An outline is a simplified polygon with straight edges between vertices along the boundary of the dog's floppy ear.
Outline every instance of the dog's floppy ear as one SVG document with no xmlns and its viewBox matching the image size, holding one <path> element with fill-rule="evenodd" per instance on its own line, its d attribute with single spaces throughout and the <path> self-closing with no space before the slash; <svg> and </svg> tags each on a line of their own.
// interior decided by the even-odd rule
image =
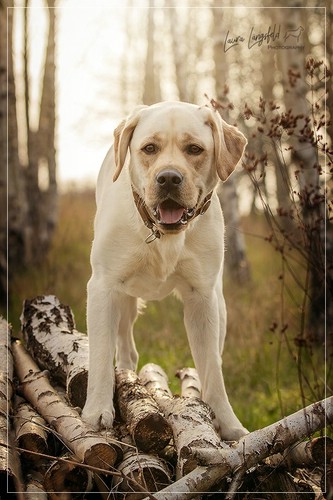
<svg viewBox="0 0 333 500">
<path fill-rule="evenodd" d="M 215 158 L 217 172 L 221 180 L 225 181 L 234 170 L 241 159 L 247 142 L 247 140 L 243 134 L 235 127 L 226 123 L 220 116 L 217 111 L 211 111 L 212 117 L 211 125 L 213 133 Z"/>
<path fill-rule="evenodd" d="M 127 119 L 125 119 L 118 125 L 114 131 L 114 154 L 116 169 L 113 177 L 113 181 L 117 180 L 124 165 L 126 158 L 127 152 L 134 129 L 136 127 L 140 117 L 140 111 L 148 106 L 140 105 L 134 109 Z"/>
</svg>

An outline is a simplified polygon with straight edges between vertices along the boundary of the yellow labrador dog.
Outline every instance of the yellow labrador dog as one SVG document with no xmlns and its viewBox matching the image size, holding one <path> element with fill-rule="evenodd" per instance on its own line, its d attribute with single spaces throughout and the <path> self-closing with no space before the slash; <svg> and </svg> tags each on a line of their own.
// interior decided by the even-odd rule
<svg viewBox="0 0 333 500">
<path fill-rule="evenodd" d="M 202 396 L 214 411 L 219 432 L 224 439 L 237 439 L 246 432 L 229 403 L 224 384 L 221 359 L 226 329 L 226 310 L 222 287 L 224 248 L 224 225 L 222 212 L 215 188 L 220 180 L 225 181 L 240 161 L 247 141 L 240 131 L 224 122 L 218 113 L 208 107 L 179 102 L 165 102 L 147 106 L 140 106 L 115 129 L 114 146 L 110 149 L 102 166 L 97 183 L 97 211 L 95 221 L 95 236 L 91 253 L 92 275 L 88 285 L 88 302 L 89 370 L 87 398 L 82 417 L 95 427 L 111 427 L 114 419 L 113 393 L 114 385 L 114 356 L 118 368 L 136 369 L 138 356 L 133 337 L 133 324 L 136 318 L 138 298 L 145 300 L 160 300 L 175 291 L 184 303 L 184 321 L 193 358 L 202 386 Z"/>
</svg>

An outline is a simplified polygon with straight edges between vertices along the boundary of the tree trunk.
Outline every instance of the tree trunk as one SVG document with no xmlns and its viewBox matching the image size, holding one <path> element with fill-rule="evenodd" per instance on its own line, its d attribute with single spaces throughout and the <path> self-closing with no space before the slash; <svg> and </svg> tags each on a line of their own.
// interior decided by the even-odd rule
<svg viewBox="0 0 333 500">
<path fill-rule="evenodd" d="M 188 37 L 189 22 L 189 18 L 186 16 L 186 26 L 184 30 L 181 30 L 181 24 L 179 20 L 179 12 L 177 8 L 177 1 L 172 0 L 171 5 L 168 9 L 165 9 L 168 19 L 170 28 L 172 44 L 172 50 L 175 69 L 176 85 L 178 90 L 179 100 L 185 102 L 190 102 L 189 95 L 189 87 L 188 60 L 189 40 L 185 38 L 186 34 Z"/>
<path fill-rule="evenodd" d="M 5 0 L 1 3 L 0 12 L 0 140 L 1 159 L 0 182 L 1 213 L 0 226 L 0 300 L 5 301 L 7 289 L 7 271 L 9 275 L 9 293 L 12 275 L 21 267 L 33 262 L 40 262 L 48 247 L 57 219 L 57 200 L 55 150 L 54 144 L 55 126 L 55 19 L 55 10 L 53 1 L 49 0 L 49 27 L 39 124 L 37 132 L 33 131 L 30 123 L 29 106 L 29 80 L 28 69 L 29 63 L 28 42 L 28 17 L 32 10 L 25 7 L 25 22 L 26 23 L 24 57 L 25 113 L 25 120 L 20 117 L 20 122 L 26 130 L 27 142 L 28 164 L 26 168 L 20 164 L 18 152 L 18 127 L 16 107 L 16 97 L 13 64 L 13 16 L 15 11 L 12 0 Z M 47 185 L 42 188 L 41 175 L 43 169 L 47 171 Z M 7 215 L 6 191 L 8 195 L 8 218 Z M 7 94 L 8 96 L 8 116 L 7 113 Z"/>
<path fill-rule="evenodd" d="M 15 266 L 26 262 L 29 257 L 29 225 L 27 221 L 28 208 L 23 171 L 18 157 L 18 129 L 16 111 L 16 96 L 13 66 L 13 55 L 12 37 L 14 9 L 12 0 L 4 0 L 0 7 L 0 142 L 0 198 L 1 202 L 0 219 L 0 297 L 1 303 L 6 304 L 7 290 L 7 271 L 10 283 Z M 7 211 L 7 195 L 8 197 L 8 214 Z"/>
<path fill-rule="evenodd" d="M 237 280 L 239 284 L 246 283 L 250 278 L 250 268 L 246 255 L 245 240 L 240 228 L 240 221 L 238 195 L 236 190 L 237 184 L 237 171 L 224 182 L 219 184 L 218 194 L 226 223 L 226 245 L 225 262 L 226 268 L 232 278 Z M 222 37 L 222 32 L 225 10 L 222 9 L 218 0 L 214 0 L 212 11 L 213 17 L 214 58 L 215 68 L 215 82 L 216 100 L 222 106 L 216 108 L 223 118 L 228 121 L 228 113 L 229 103 L 227 96 L 228 67 L 227 62 L 223 48 Z"/>
<path fill-rule="evenodd" d="M 147 49 L 144 80 L 143 104 L 149 105 L 161 101 L 161 96 L 158 61 L 155 55 L 155 26 L 154 21 L 155 9 L 154 0 L 149 0 L 149 4 L 147 16 Z"/>
<path fill-rule="evenodd" d="M 28 146 L 27 193 L 29 201 L 30 215 L 34 237 L 34 260 L 39 261 L 48 248 L 57 220 L 57 193 L 56 170 L 56 154 L 54 141 L 55 137 L 55 15 L 54 0 L 46 0 L 49 17 L 49 25 L 44 67 L 44 71 L 40 104 L 38 130 L 34 131 L 31 125 L 28 110 L 26 114 L 27 122 Z M 29 109 L 29 81 L 27 73 L 25 84 L 26 92 L 26 105 Z"/>
<path fill-rule="evenodd" d="M 327 279 L 328 304 L 332 303 L 333 293 L 333 278 L 332 274 L 333 252 L 333 235 L 326 222 L 326 209 L 319 169 L 318 146 L 316 139 L 312 134 L 316 126 L 313 122 L 313 111 L 309 105 L 307 98 L 308 86 L 306 82 L 305 61 L 300 58 L 300 52 L 293 50 L 279 50 L 278 55 L 279 65 L 283 75 L 283 85 L 286 90 L 284 97 L 286 112 L 286 127 L 289 136 L 288 140 L 292 147 L 292 156 L 298 167 L 299 197 L 301 208 L 301 217 L 300 226 L 305 242 L 305 248 L 311 273 L 308 327 L 310 331 L 309 337 L 321 343 L 325 341 L 325 323 L 327 327 L 327 333 L 331 336 L 333 329 L 333 307 L 329 306 L 325 311 L 326 298 L 325 294 L 326 290 L 324 284 Z M 283 17 L 286 28 L 292 29 L 296 26 L 302 26 L 301 9 L 292 7 L 288 12 L 287 25 L 285 17 Z M 325 255 L 330 267 L 326 274 Z M 282 16 L 282 11 L 278 11 L 278 15 Z M 310 123 L 306 122 L 309 117 Z"/>
</svg>

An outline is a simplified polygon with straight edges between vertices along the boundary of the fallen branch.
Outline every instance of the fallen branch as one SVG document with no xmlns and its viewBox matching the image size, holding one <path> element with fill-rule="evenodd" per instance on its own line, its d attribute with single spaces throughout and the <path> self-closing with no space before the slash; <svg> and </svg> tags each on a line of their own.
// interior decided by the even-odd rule
<svg viewBox="0 0 333 500">
<path fill-rule="evenodd" d="M 217 450 L 224 445 L 215 430 L 212 418 L 213 417 L 211 409 L 202 401 L 196 398 L 171 397 L 168 387 L 166 373 L 158 366 L 150 363 L 144 366 L 140 371 L 139 376 L 143 384 L 153 395 L 168 421 L 173 431 L 175 447 L 176 447 L 178 459 L 177 466 L 177 476 L 187 474 L 192 470 L 196 468 L 198 464 L 198 459 L 191 451 L 192 446 L 197 449 L 210 447 L 208 448 L 212 450 Z"/>
<path fill-rule="evenodd" d="M 78 332 L 75 328 L 74 316 L 70 308 L 64 305 L 53 295 L 35 297 L 33 300 L 25 300 L 21 317 L 22 330 L 29 352 L 40 367 L 48 370 L 56 381 L 66 386 L 67 394 L 70 402 L 75 406 L 83 408 L 86 398 L 88 370 L 88 336 Z"/>
<path fill-rule="evenodd" d="M 214 449 L 191 448 L 191 452 L 203 463 L 211 465 L 199 466 L 187 475 L 166 488 L 155 494 L 156 500 L 169 500 L 172 494 L 172 500 L 186 500 L 191 492 L 191 499 L 205 491 L 210 491 L 219 481 L 241 469 L 245 471 L 261 462 L 264 458 L 283 451 L 288 447 L 332 423 L 333 419 L 333 396 L 324 400 L 315 403 L 265 428 L 253 432 L 245 436 L 232 446 L 228 447 L 222 447 L 218 450 Z"/>
<path fill-rule="evenodd" d="M 44 418 L 57 432 L 66 446 L 74 453 L 79 460 L 93 466 L 108 470 L 114 465 L 117 457 L 117 452 L 102 436 L 95 432 L 82 421 L 77 411 L 67 405 L 61 398 L 53 388 L 49 382 L 46 372 L 41 372 L 38 367 L 20 342 L 16 341 L 12 345 L 13 354 L 16 372 L 21 384 L 20 388 L 24 396 Z"/>
</svg>

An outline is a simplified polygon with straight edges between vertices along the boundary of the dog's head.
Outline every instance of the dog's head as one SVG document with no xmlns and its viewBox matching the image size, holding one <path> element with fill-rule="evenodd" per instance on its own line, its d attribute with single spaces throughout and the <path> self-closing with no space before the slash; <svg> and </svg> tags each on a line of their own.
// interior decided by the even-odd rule
<svg viewBox="0 0 333 500">
<path fill-rule="evenodd" d="M 236 128 L 226 123 L 217 112 L 209 108 L 180 102 L 164 102 L 150 106 L 141 106 L 135 109 L 133 113 L 117 127 L 114 133 L 114 150 L 116 167 L 114 181 L 118 178 L 124 165 L 128 150 L 130 149 L 129 169 L 133 188 L 143 200 L 153 219 L 163 232 L 177 232 L 193 215 L 205 198 L 215 187 L 219 178 L 224 182 L 234 170 L 241 158 L 247 142 L 243 134 Z"/>
</svg>

